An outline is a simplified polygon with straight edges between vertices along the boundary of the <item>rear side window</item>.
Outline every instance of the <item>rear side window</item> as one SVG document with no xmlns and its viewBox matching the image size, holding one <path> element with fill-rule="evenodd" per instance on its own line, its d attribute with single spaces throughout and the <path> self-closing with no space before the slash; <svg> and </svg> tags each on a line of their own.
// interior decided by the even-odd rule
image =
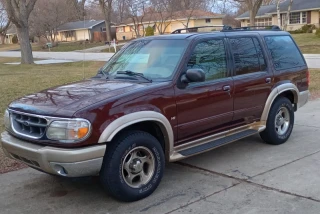
<svg viewBox="0 0 320 214">
<path fill-rule="evenodd" d="M 260 43 L 259 42 L 256 38 L 244 37 L 246 38 L 232 38 L 230 39 L 231 47 L 235 63 L 235 73 L 236 75 L 240 75 L 252 73 L 265 70 L 266 68 L 266 64 Z"/>
<path fill-rule="evenodd" d="M 289 69 L 300 66 L 304 66 L 305 64 L 303 58 L 295 44 L 290 36 L 266 36 L 265 39 L 266 43 L 271 55 L 273 60 L 274 68 L 277 70 Z"/>
</svg>

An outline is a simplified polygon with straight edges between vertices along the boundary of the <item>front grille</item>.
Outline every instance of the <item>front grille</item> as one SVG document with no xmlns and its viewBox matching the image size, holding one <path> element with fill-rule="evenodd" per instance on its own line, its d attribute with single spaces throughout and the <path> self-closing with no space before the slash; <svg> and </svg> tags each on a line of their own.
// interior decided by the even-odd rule
<svg viewBox="0 0 320 214">
<path fill-rule="evenodd" d="M 40 138 L 44 135 L 47 125 L 47 120 L 39 117 L 22 114 L 11 112 L 11 119 L 13 130 L 18 134 L 29 137 L 34 138 Z"/>
</svg>

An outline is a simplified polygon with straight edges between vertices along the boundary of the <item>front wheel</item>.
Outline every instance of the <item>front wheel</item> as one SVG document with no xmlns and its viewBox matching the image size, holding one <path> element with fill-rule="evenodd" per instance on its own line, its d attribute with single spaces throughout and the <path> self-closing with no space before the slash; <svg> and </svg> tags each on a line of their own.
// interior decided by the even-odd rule
<svg viewBox="0 0 320 214">
<path fill-rule="evenodd" d="M 138 131 L 130 131 L 122 135 L 108 145 L 104 158 L 102 167 L 100 173 L 100 179 L 103 186 L 113 197 L 121 201 L 129 202 L 139 200 L 148 196 L 153 193 L 159 184 L 163 175 L 165 159 L 162 147 L 157 139 L 149 133 Z"/>
<path fill-rule="evenodd" d="M 279 145 L 285 143 L 289 138 L 292 132 L 294 123 L 294 112 L 292 104 L 289 99 L 288 99 L 284 97 L 279 97 L 273 104 L 270 110 L 269 115 L 267 120 L 266 129 L 262 132 L 260 134 L 261 137 L 266 143 L 274 145 Z"/>
</svg>

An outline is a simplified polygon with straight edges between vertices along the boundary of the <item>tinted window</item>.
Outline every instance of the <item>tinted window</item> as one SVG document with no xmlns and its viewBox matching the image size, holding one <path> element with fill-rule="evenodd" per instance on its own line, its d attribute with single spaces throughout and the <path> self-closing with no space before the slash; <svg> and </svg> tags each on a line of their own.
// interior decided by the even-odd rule
<svg viewBox="0 0 320 214">
<path fill-rule="evenodd" d="M 210 40 L 202 42 L 196 45 L 196 46 L 187 65 L 188 69 L 194 68 L 198 68 L 202 69 L 205 73 L 206 77 L 206 81 L 227 77 L 226 53 L 224 44 L 223 40 L 215 39 L 217 40 Z"/>
<path fill-rule="evenodd" d="M 266 65 L 263 54 L 262 49 L 260 44 L 256 38 L 231 38 L 230 41 L 235 63 L 235 71 L 236 75 L 239 75 L 251 73 L 265 70 L 266 69 Z"/>
<path fill-rule="evenodd" d="M 269 37 L 265 37 L 265 40 L 268 48 L 272 57 L 275 69 L 278 70 L 294 68 L 294 67 L 306 65 L 298 49 L 294 43 L 290 36 L 267 36 Z"/>
</svg>

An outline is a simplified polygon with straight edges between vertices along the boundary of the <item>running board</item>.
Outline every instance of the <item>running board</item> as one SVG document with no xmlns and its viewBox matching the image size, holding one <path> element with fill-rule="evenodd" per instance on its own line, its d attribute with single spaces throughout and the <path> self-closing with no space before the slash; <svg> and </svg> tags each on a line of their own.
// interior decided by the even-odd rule
<svg viewBox="0 0 320 214">
<path fill-rule="evenodd" d="M 259 133 L 257 130 L 252 129 L 248 129 L 248 130 L 243 131 L 235 134 L 224 137 L 198 146 L 186 149 L 178 152 L 180 155 L 185 156 L 189 156 L 206 151 L 223 145 L 233 142 L 252 135 Z"/>
</svg>

